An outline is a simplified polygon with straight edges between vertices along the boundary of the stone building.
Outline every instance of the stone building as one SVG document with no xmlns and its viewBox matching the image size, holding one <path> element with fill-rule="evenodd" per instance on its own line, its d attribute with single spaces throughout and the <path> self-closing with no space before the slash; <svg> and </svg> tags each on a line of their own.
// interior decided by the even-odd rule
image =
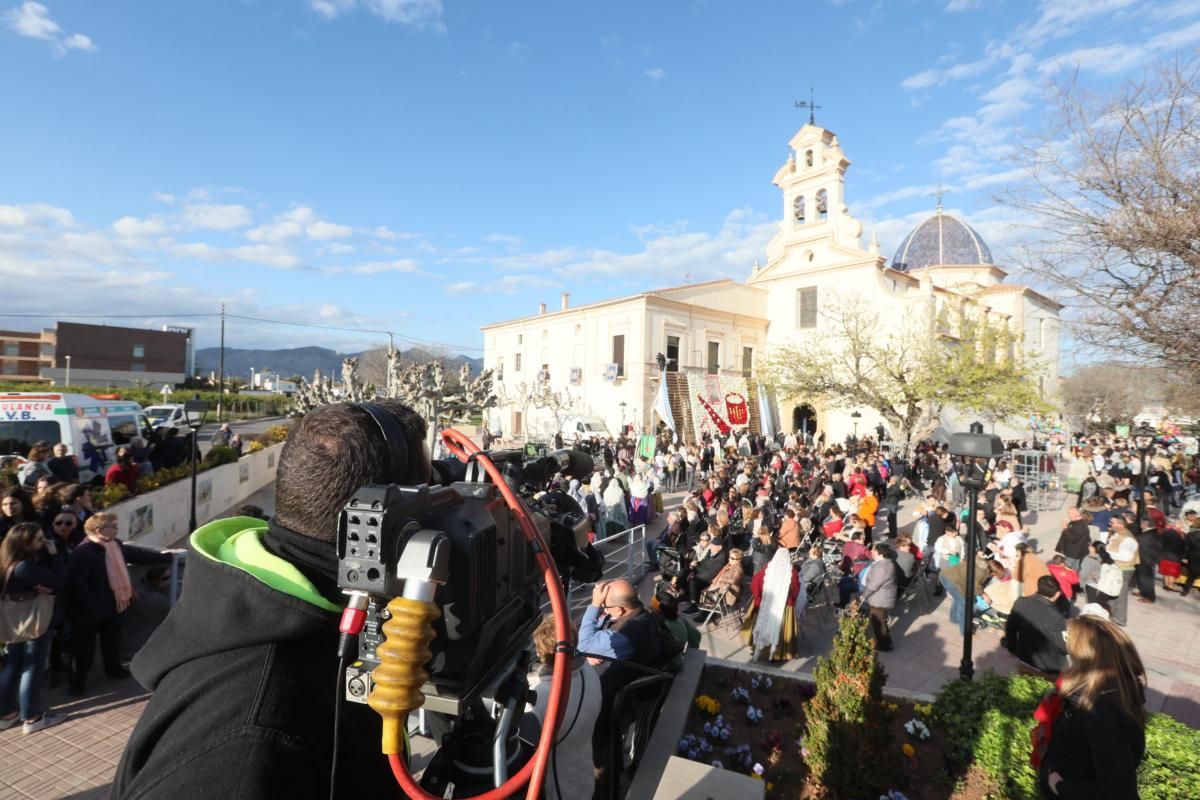
<svg viewBox="0 0 1200 800">
<path fill-rule="evenodd" d="M 874 239 L 864 247 L 862 226 L 844 202 L 845 176 L 850 164 L 833 132 L 808 123 L 789 141 L 791 152 L 772 180 L 781 192 L 782 220 L 767 248 L 765 267 L 756 264 L 744 282 L 728 279 L 652 291 L 571 308 L 564 293 L 560 309 L 484 326 L 485 367 L 496 369 L 501 395 L 514 396 L 513 387 L 541 382 L 579 398 L 574 412 L 599 415 L 614 432 L 627 423 L 646 430 L 658 422 L 652 410 L 659 382 L 656 354 L 666 356 L 672 411 L 681 435 L 690 440 L 703 431 L 747 426 L 755 430 L 823 430 L 830 440 L 840 440 L 853 431 L 873 431 L 883 420 L 872 409 L 833 407 L 819 397 L 769 397 L 757 384 L 754 373 L 771 347 L 816 336 L 833 336 L 824 318 L 830 304 L 861 301 L 877 312 L 881 325 L 923 326 L 930 336 L 953 334 L 945 320 L 967 313 L 1007 327 L 1021 341 L 1022 354 L 1043 365 L 1038 388 L 1047 399 L 1057 395 L 1061 305 L 1028 287 L 1004 282 L 1008 272 L 995 264 L 987 244 L 969 224 L 938 209 L 907 236 L 889 262 Z M 495 408 L 490 422 L 511 435 L 553 429 L 549 411 L 511 403 Z M 942 413 L 939 437 L 966 423 L 951 410 Z M 1023 421 L 1011 420 L 997 428 L 1002 435 L 1021 435 Z"/>
</svg>

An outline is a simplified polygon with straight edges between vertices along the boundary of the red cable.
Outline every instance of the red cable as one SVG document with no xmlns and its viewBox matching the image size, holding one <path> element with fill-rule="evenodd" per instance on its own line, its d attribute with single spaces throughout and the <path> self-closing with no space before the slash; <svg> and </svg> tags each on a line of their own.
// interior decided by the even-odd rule
<svg viewBox="0 0 1200 800">
<path fill-rule="evenodd" d="M 548 557 L 549 549 L 529 514 L 494 464 L 470 438 L 457 431 L 446 429 L 442 433 L 443 442 L 454 455 L 466 463 L 473 454 L 496 486 L 508 506 L 515 514 L 527 540 L 535 548 L 535 557 L 544 575 L 555 620 L 556 636 L 559 642 L 570 641 L 569 614 L 566 597 L 553 560 Z M 552 682 L 538 745 L 534 754 L 519 771 L 500 786 L 473 797 L 468 800 L 499 800 L 516 796 L 527 783 L 526 800 L 538 800 L 554 742 L 554 737 L 561 721 L 561 712 L 569 695 L 570 683 L 570 658 L 568 653 L 556 652 L 553 665 Z M 415 782 L 401 754 L 389 754 L 388 758 L 394 775 L 407 797 L 417 800 L 442 800 L 439 796 L 427 793 Z"/>
</svg>

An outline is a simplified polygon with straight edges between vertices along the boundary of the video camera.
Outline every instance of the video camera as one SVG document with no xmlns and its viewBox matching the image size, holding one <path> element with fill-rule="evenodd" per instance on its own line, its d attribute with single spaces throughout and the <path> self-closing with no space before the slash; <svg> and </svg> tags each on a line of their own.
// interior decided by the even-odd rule
<svg viewBox="0 0 1200 800">
<path fill-rule="evenodd" d="M 530 636 L 540 623 L 544 582 L 515 515 L 477 461 L 435 463 L 435 472 L 445 485 L 372 484 L 360 488 L 344 506 L 338 532 L 339 587 L 364 604 L 366 619 L 359 638 L 358 658 L 345 670 L 344 699 L 365 704 L 377 684 L 375 672 L 381 663 L 380 648 L 389 646 L 382 627 L 390 616 L 386 606 L 395 597 L 431 602 L 439 609 L 425 667 L 429 678 L 420 688 L 426 711 L 447 716 L 439 753 L 422 782 L 438 791 L 450 782 L 460 788 L 491 775 L 497 763 L 510 771 L 522 759 L 513 718 L 523 708 L 528 691 L 526 677 Z M 540 491 L 556 473 L 587 479 L 594 470 L 592 459 L 579 451 L 562 450 L 530 458 L 513 449 L 486 453 L 512 491 L 518 494 L 546 543 L 567 591 L 569 581 L 596 581 L 603 573 L 604 559 L 588 543 L 589 517 L 576 501 L 560 490 Z"/>
</svg>

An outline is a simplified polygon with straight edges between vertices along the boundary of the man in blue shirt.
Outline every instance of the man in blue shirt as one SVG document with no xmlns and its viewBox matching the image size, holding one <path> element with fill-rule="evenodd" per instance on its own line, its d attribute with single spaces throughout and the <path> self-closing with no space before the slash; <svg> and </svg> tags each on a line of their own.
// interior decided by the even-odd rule
<svg viewBox="0 0 1200 800">
<path fill-rule="evenodd" d="M 627 580 L 600 581 L 594 586 L 591 604 L 586 610 L 580 624 L 578 650 L 583 653 L 591 653 L 617 659 L 632 660 L 635 653 L 635 643 L 620 631 L 621 626 L 613 627 L 615 623 L 642 610 L 642 605 L 634 587 Z M 605 663 L 602 659 L 588 658 L 594 666 Z"/>
</svg>

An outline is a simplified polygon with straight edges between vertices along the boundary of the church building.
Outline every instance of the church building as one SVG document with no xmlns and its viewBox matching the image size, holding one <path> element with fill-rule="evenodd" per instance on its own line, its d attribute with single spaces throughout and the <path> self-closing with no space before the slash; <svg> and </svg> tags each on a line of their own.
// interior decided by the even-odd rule
<svg viewBox="0 0 1200 800">
<path fill-rule="evenodd" d="M 905 238 L 889 263 L 875 240 L 863 248 L 861 223 L 851 215 L 844 199 L 844 178 L 850 164 L 833 133 L 810 122 L 790 140 L 791 153 L 772 179 L 781 192 L 782 222 L 767 248 L 765 267 L 755 264 L 745 282 L 727 279 L 660 289 L 574 307 L 564 293 L 560 308 L 484 326 L 485 367 L 494 369 L 501 405 L 491 411 L 490 425 L 508 435 L 552 433 L 567 415 L 599 416 L 613 433 L 631 424 L 637 430 L 653 430 L 660 420 L 654 410 L 661 374 L 655 357 L 664 356 L 672 416 L 681 439 L 694 442 L 702 433 L 735 430 L 825 432 L 828 441 L 839 441 L 853 433 L 872 433 L 883 423 L 887 439 L 900 436 L 873 409 L 831 406 L 820 397 L 775 397 L 755 379 L 770 348 L 834 334 L 826 317 L 830 304 L 865 303 L 877 316 L 884 332 L 889 321 L 925 326 L 929 336 L 953 335 L 944 321 L 966 312 L 1016 333 L 1023 355 L 1042 366 L 1038 389 L 1046 399 L 1057 395 L 1061 305 L 1027 287 L 1005 282 L 1007 271 L 994 264 L 988 245 L 967 223 L 938 209 Z M 943 411 L 935 435 L 942 439 L 968 422 L 951 411 Z M 540 387 L 569 400 L 569 409 L 536 402 Z M 1028 435 L 1021 420 L 996 427 L 1002 436 Z"/>
</svg>

